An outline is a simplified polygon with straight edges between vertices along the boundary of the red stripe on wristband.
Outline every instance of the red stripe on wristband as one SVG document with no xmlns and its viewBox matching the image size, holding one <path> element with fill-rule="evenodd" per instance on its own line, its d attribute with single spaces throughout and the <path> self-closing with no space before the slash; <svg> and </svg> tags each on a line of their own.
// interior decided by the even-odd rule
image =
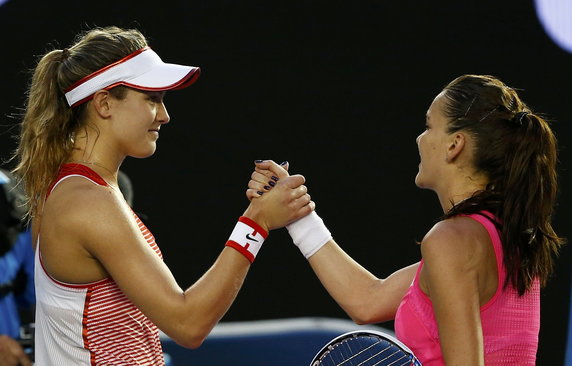
<svg viewBox="0 0 572 366">
<path fill-rule="evenodd" d="M 247 250 L 248 249 L 243 246 L 242 246 L 234 241 L 230 240 L 228 240 L 226 244 L 226 246 L 233 248 L 239 252 L 243 255 L 249 260 L 251 264 L 253 263 L 255 258 L 253 254 Z"/>
<path fill-rule="evenodd" d="M 268 236 L 268 233 L 259 225 L 254 221 L 251 219 L 247 217 L 242 216 L 237 220 L 244 223 L 255 229 L 255 231 L 261 234 L 264 238 L 265 240 Z"/>
<path fill-rule="evenodd" d="M 244 255 L 252 264 L 256 256 L 266 238 L 267 238 L 268 234 L 261 226 L 249 218 L 242 216 L 240 216 L 225 246 L 231 247 Z"/>
</svg>

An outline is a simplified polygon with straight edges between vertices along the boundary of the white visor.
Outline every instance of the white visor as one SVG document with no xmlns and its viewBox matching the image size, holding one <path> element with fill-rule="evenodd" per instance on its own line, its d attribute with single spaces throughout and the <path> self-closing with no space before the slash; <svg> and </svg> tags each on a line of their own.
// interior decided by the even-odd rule
<svg viewBox="0 0 572 366">
<path fill-rule="evenodd" d="M 65 90 L 65 96 L 69 106 L 74 107 L 87 101 L 99 90 L 112 88 L 119 85 L 123 85 L 136 89 L 148 91 L 161 91 L 184 88 L 195 82 L 201 72 L 198 67 L 164 63 L 156 53 L 147 46 L 112 64 L 105 67 L 83 78 Z"/>
</svg>

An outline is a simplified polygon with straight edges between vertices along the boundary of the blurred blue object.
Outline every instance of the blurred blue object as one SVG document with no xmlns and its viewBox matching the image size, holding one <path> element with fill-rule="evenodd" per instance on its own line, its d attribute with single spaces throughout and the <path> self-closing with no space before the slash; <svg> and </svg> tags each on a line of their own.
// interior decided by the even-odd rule
<svg viewBox="0 0 572 366">
<path fill-rule="evenodd" d="M 568 329 L 567 344 L 565 356 L 565 361 L 564 365 L 567 366 L 572 366 L 572 285 L 571 283 L 570 303 L 570 307 L 568 325 Z"/>
<path fill-rule="evenodd" d="M 389 330 L 376 326 L 359 326 L 349 320 L 326 318 L 295 318 L 289 319 L 268 320 L 245 322 L 219 323 L 200 348 L 193 350 L 184 348 L 178 345 L 166 336 L 162 335 L 162 341 L 164 352 L 170 354 L 172 366 L 216 366 L 220 365 L 247 366 L 301 366 L 308 365 L 317 352 L 331 339 L 346 332 L 359 329 L 371 329 L 393 334 Z"/>
</svg>

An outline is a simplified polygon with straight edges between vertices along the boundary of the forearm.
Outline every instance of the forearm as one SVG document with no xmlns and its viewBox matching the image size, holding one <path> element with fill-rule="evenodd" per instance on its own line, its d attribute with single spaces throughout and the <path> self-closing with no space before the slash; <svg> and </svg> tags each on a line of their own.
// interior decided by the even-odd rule
<svg viewBox="0 0 572 366">
<path fill-rule="evenodd" d="M 366 300 L 371 292 L 381 281 L 366 270 L 348 255 L 336 244 L 334 240 L 331 240 L 307 260 L 322 284 L 335 301 L 339 304 L 349 316 L 357 322 L 362 323 L 367 317 L 361 314 L 367 313 L 368 304 Z"/>
<path fill-rule="evenodd" d="M 231 306 L 242 286 L 250 266 L 268 235 L 265 229 L 249 218 L 241 216 L 221 253 L 209 270 L 186 291 L 179 290 L 179 296 L 176 296 L 172 305 L 172 311 L 166 311 L 167 321 L 162 322 L 162 330 L 182 345 L 192 348 L 198 347 Z M 165 317 L 165 312 L 161 311 L 159 317 Z"/>
<path fill-rule="evenodd" d="M 379 279 L 349 256 L 332 240 L 322 247 L 319 251 L 309 258 L 309 262 L 318 277 L 328 292 L 355 322 L 362 324 L 386 321 L 393 319 L 398 306 L 413 278 L 418 265 L 418 263 L 401 269 L 385 279 Z"/>
<path fill-rule="evenodd" d="M 241 288 L 249 268 L 267 236 L 270 229 L 278 228 L 309 214 L 314 208 L 303 182 L 303 176 L 284 176 L 275 185 L 273 192 L 252 201 L 236 225 L 227 242 L 226 247 L 213 265 L 195 284 L 185 291 L 180 291 L 174 299 L 173 311 L 174 315 L 166 315 L 167 321 L 163 322 L 166 329 L 160 328 L 179 343 L 192 348 L 197 348 L 228 310 Z M 162 313 L 157 317 L 164 317 Z"/>
<path fill-rule="evenodd" d="M 228 310 L 235 299 L 244 282 L 245 278 L 250 267 L 250 263 L 245 257 L 235 250 L 227 247 L 222 252 L 210 269 L 196 282 L 184 292 L 182 306 L 184 306 L 182 320 L 177 328 L 177 341 L 188 347 L 197 348 Z"/>
</svg>

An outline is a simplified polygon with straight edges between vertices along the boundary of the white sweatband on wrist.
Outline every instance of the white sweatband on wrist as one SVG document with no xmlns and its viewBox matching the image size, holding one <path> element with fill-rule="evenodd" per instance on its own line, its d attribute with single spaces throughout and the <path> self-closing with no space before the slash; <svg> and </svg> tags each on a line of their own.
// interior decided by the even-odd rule
<svg viewBox="0 0 572 366">
<path fill-rule="evenodd" d="M 235 249 L 245 256 L 252 264 L 257 254 L 268 235 L 266 231 L 255 222 L 247 217 L 241 216 L 238 221 L 226 244 L 226 245 Z"/>
<path fill-rule="evenodd" d="M 325 225 L 322 219 L 318 216 L 316 212 L 312 211 L 310 214 L 286 226 L 287 229 L 294 243 L 300 250 L 307 259 L 314 254 L 324 245 L 330 240 L 332 239 L 332 235 Z"/>
</svg>

